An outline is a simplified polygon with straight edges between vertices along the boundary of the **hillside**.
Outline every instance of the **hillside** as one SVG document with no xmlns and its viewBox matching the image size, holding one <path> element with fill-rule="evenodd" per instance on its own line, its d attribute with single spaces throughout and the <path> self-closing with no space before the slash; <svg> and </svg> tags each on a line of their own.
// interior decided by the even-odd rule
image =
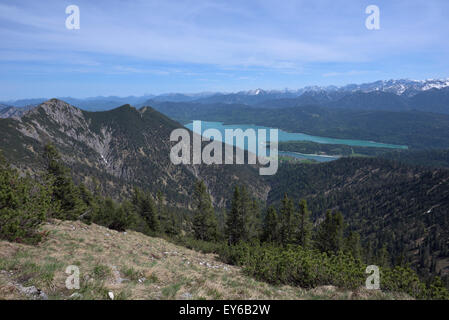
<svg viewBox="0 0 449 320">
<path fill-rule="evenodd" d="M 390 294 L 362 289 L 351 291 L 340 290 L 331 286 L 320 287 L 310 290 L 287 286 L 276 286 L 257 281 L 243 274 L 240 268 L 224 264 L 216 259 L 216 255 L 199 253 L 173 244 L 159 238 L 148 237 L 133 231 L 122 233 L 92 224 L 86 225 L 80 222 L 52 220 L 43 225 L 41 230 L 47 233 L 45 240 L 37 246 L 32 246 L 0 241 L 0 299 L 110 299 L 107 293 L 112 292 L 115 299 L 212 299 L 225 300 L 248 299 L 410 299 L 405 295 Z M 64 270 L 70 265 L 77 265 L 80 271 L 80 290 L 68 290 L 65 286 L 67 275 Z"/>
<path fill-rule="evenodd" d="M 83 111 L 57 99 L 52 99 L 31 110 L 18 119 L 0 119 L 1 144 L 0 148 L 9 161 L 24 170 L 37 172 L 42 169 L 42 151 L 45 144 L 52 143 L 61 151 L 63 158 L 74 174 L 75 181 L 83 182 L 92 189 L 100 187 L 103 193 L 116 198 L 127 196 L 133 187 L 137 186 L 155 193 L 160 191 L 166 194 L 168 201 L 173 205 L 189 206 L 189 194 L 196 179 L 204 179 L 210 188 L 215 204 L 219 206 L 226 206 L 225 199 L 231 185 L 242 182 L 251 186 L 252 193 L 261 199 L 266 199 L 269 187 L 260 179 L 257 168 L 250 166 L 212 166 L 200 165 L 194 166 L 182 165 L 174 166 L 169 159 L 171 144 L 169 138 L 171 131 L 183 126 L 149 107 L 138 110 L 128 104 L 110 111 L 100 112 L 91 112 Z"/>
<path fill-rule="evenodd" d="M 350 229 L 361 234 L 363 242 L 367 248 L 379 249 L 385 244 L 396 264 L 402 259 L 409 262 L 424 275 L 432 273 L 448 277 L 449 273 L 449 221 L 447 213 L 449 209 L 449 170 L 406 165 L 389 160 L 365 158 L 343 158 L 337 161 L 316 165 L 284 165 L 280 167 L 277 175 L 272 177 L 272 188 L 268 199 L 268 203 L 276 203 L 286 191 L 293 199 L 306 199 L 315 221 L 319 221 L 328 208 L 341 211 Z"/>
<path fill-rule="evenodd" d="M 417 151 L 401 152 L 391 152 L 383 154 L 382 157 L 388 159 L 398 161 L 409 164 L 416 165 L 439 168 L 449 168 L 449 149 L 432 149 L 430 150 Z"/>
</svg>

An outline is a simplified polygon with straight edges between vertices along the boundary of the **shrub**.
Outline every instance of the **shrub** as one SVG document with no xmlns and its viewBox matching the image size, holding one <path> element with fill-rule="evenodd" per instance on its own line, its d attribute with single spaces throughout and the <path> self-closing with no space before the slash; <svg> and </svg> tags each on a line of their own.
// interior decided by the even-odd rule
<svg viewBox="0 0 449 320">
<path fill-rule="evenodd" d="M 180 245 L 193 250 L 204 253 L 216 253 L 220 252 L 222 247 L 227 246 L 223 243 L 219 242 L 213 242 L 196 239 L 192 237 L 174 237 L 166 239 L 172 242 L 177 245 Z"/>
<path fill-rule="evenodd" d="M 428 291 L 428 297 L 429 299 L 440 300 L 449 300 L 449 290 L 445 287 L 443 283 L 439 277 L 435 277 L 430 285 L 430 287 Z"/>
<path fill-rule="evenodd" d="M 40 224 L 46 220 L 47 213 L 51 211 L 51 203 L 50 190 L 45 186 L 39 184 L 28 177 L 20 177 L 16 171 L 10 168 L 4 159 L 0 156 L 0 238 L 5 240 L 29 243 L 35 243 L 41 240 L 42 235 L 37 230 Z"/>
<path fill-rule="evenodd" d="M 124 277 L 131 280 L 132 281 L 136 281 L 143 277 L 143 273 L 140 271 L 136 270 L 132 267 L 125 267 L 122 271 L 124 275 Z"/>
<path fill-rule="evenodd" d="M 107 279 L 112 273 L 112 272 L 109 266 L 98 264 L 100 265 L 96 265 L 93 269 L 93 274 L 96 279 L 103 280 Z"/>
<path fill-rule="evenodd" d="M 364 286 L 367 275 L 365 273 L 366 266 L 358 259 L 354 258 L 351 254 L 340 251 L 336 253 L 327 254 L 314 249 L 305 249 L 296 245 L 291 245 L 284 247 L 271 244 L 257 245 L 259 244 L 240 243 L 233 246 L 223 246 L 219 252 L 220 259 L 227 263 L 242 266 L 245 273 L 260 280 L 276 284 L 285 284 L 299 286 L 305 288 L 311 288 L 323 285 L 333 285 L 341 288 L 354 289 Z M 381 268 L 381 290 L 406 293 L 418 299 L 428 298 L 433 299 L 448 299 L 449 293 L 439 278 L 435 279 L 429 289 L 419 279 L 416 273 L 410 268 L 397 267 L 393 268 Z"/>
<path fill-rule="evenodd" d="M 380 271 L 380 277 L 381 283 L 380 283 L 382 290 L 390 291 L 395 292 L 403 292 L 408 294 L 413 297 L 421 299 L 426 297 L 426 287 L 420 280 L 415 272 L 411 269 L 407 267 L 397 266 L 393 268 L 382 268 Z"/>
</svg>

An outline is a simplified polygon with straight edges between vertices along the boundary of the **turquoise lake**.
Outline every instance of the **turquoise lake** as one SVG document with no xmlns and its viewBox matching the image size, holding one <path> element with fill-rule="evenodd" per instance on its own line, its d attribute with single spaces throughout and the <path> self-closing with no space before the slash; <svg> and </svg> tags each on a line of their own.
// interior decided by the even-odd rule
<svg viewBox="0 0 449 320">
<path fill-rule="evenodd" d="M 398 149 L 407 149 L 407 146 L 382 143 L 378 142 L 362 140 L 340 139 L 316 136 L 309 135 L 302 133 L 291 133 L 278 129 L 278 138 L 279 142 L 292 141 L 307 141 L 324 144 L 337 144 L 351 146 Z M 218 129 L 224 138 L 225 133 L 225 129 L 240 129 L 244 130 L 249 129 L 255 129 L 253 130 L 263 129 L 267 129 L 267 140 L 269 140 L 268 130 L 273 128 L 261 126 L 241 124 L 237 125 L 226 125 L 221 122 L 201 121 L 201 136 L 206 129 Z M 336 160 L 339 157 L 333 156 L 315 155 L 281 151 L 278 154 L 303 159 L 315 160 L 321 162 Z M 193 121 L 185 125 L 185 127 L 193 131 Z"/>
</svg>

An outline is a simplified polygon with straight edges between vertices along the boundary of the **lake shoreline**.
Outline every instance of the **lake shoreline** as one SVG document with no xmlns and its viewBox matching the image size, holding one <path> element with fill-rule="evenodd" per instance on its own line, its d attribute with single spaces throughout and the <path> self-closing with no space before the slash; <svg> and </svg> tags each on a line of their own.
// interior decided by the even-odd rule
<svg viewBox="0 0 449 320">
<path fill-rule="evenodd" d="M 325 137 L 315 136 L 302 133 L 291 133 L 277 128 L 278 132 L 278 143 L 289 143 L 300 142 L 313 144 L 317 144 L 323 146 L 331 146 L 336 147 L 341 146 L 355 148 L 368 148 L 374 150 L 378 149 L 399 150 L 409 149 L 407 146 L 390 144 L 364 140 L 341 139 Z M 252 129 L 256 131 L 261 129 L 269 131 L 269 130 L 274 128 L 263 126 L 243 124 L 225 124 L 224 122 L 214 121 L 207 121 L 197 120 L 201 122 L 201 132 L 196 132 L 204 136 L 204 131 L 210 129 L 216 129 L 225 137 L 225 130 L 229 129 L 233 130 L 240 129 L 244 131 L 248 129 Z M 284 151 L 279 151 L 279 154 L 296 158 L 314 160 L 320 162 L 324 162 L 336 160 L 342 157 L 346 156 L 346 154 L 330 154 L 314 152 L 316 150 L 310 150 L 314 153 L 306 153 L 286 150 Z M 184 125 L 184 126 L 193 132 L 193 121 Z M 267 141 L 267 148 L 269 144 L 269 141 Z M 244 149 L 247 149 L 246 144 Z"/>
</svg>

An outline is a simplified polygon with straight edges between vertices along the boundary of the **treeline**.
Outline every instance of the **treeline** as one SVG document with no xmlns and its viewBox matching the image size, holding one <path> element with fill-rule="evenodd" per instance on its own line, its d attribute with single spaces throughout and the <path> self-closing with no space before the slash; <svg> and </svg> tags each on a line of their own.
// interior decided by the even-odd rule
<svg viewBox="0 0 449 320">
<path fill-rule="evenodd" d="M 376 265 L 380 267 L 381 277 L 381 288 L 386 291 L 404 292 L 418 299 L 449 299 L 449 292 L 439 277 L 435 277 L 427 284 L 421 281 L 416 272 L 411 269 L 409 265 L 402 263 L 390 267 L 390 258 L 385 245 L 374 256 L 372 250 L 363 248 L 360 242 L 360 235 L 347 229 L 341 212 L 328 210 L 323 220 L 314 225 L 310 219 L 310 212 L 304 199 L 297 204 L 285 194 L 278 209 L 273 206 L 268 207 L 264 213 L 256 200 L 250 198 L 245 187 L 236 187 L 229 212 L 218 219 L 211 204 L 204 182 L 198 182 L 194 195 L 195 206 L 193 225 L 194 241 L 183 241 L 191 248 L 218 253 L 220 258 L 227 263 L 242 266 L 247 274 L 268 282 L 301 286 L 308 288 L 330 284 L 344 288 L 355 289 L 365 285 L 366 275 L 365 270 L 368 265 Z"/>
<path fill-rule="evenodd" d="M 87 223 L 94 223 L 120 231 L 131 229 L 148 235 L 165 237 L 179 244 L 202 251 L 218 253 L 224 262 L 242 266 L 246 273 L 264 281 L 309 287 L 330 284 L 346 288 L 362 287 L 366 278 L 365 270 L 368 263 L 381 266 L 381 289 L 404 292 L 418 298 L 449 299 L 449 292 L 437 276 L 427 285 L 421 282 L 415 272 L 405 265 L 388 267 L 388 250 L 380 250 L 377 256 L 369 256 L 369 251 L 361 246 L 359 234 L 347 230 L 342 213 L 337 211 L 327 211 L 323 219 L 312 223 L 306 201 L 302 200 L 296 203 L 285 194 L 278 208 L 271 206 L 265 209 L 264 204 L 252 199 L 244 186 L 234 188 L 230 210 L 215 210 L 204 182 L 200 180 L 192 191 L 193 212 L 187 213 L 183 210 L 167 207 L 162 192 L 154 195 L 138 189 L 134 190 L 132 197 L 119 203 L 109 198 L 102 197 L 99 192 L 91 192 L 82 183 L 74 184 L 68 168 L 64 166 L 56 149 L 49 144 L 45 149 L 44 158 L 47 170 L 36 177 L 22 176 L 0 156 L 0 239 L 27 243 L 38 243 L 45 235 L 39 231 L 39 225 L 47 219 L 80 220 Z"/>
</svg>

